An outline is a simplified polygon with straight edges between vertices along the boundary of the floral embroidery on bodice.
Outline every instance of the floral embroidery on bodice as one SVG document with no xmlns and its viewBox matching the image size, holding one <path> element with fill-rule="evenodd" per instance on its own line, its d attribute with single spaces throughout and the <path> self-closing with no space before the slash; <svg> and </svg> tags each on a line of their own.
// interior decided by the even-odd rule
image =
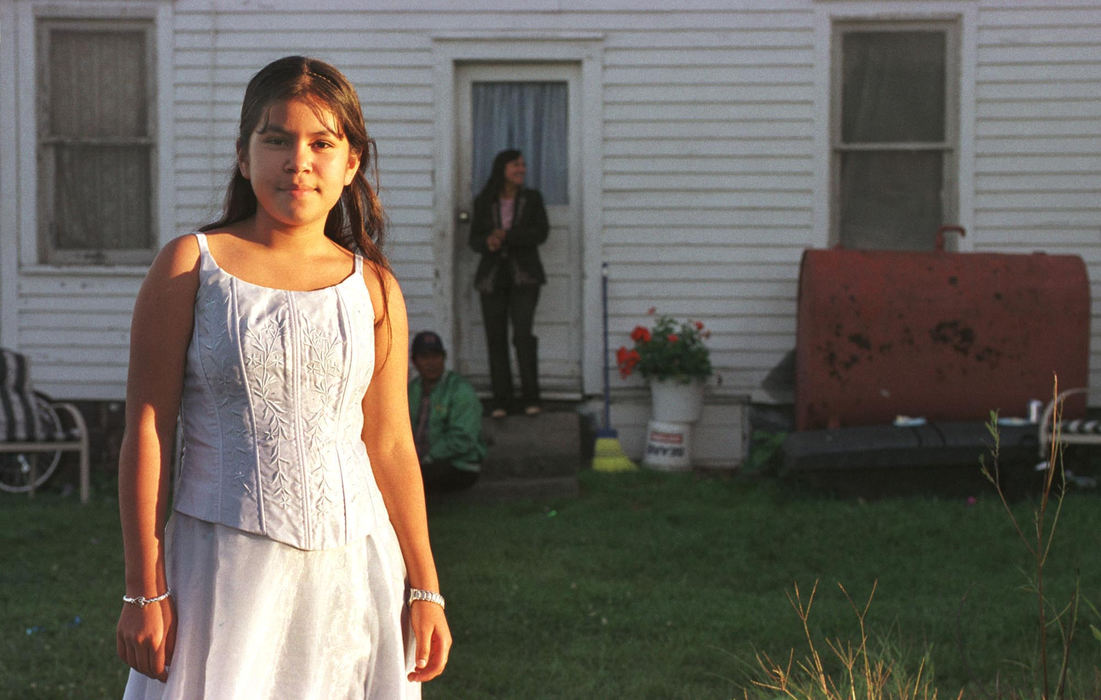
<svg viewBox="0 0 1101 700">
<path fill-rule="evenodd" d="M 323 549 L 341 546 L 368 533 L 387 517 L 361 437 L 363 416 L 361 402 L 374 368 L 374 314 L 358 254 L 353 275 L 331 287 L 305 292 L 264 287 L 243 281 L 222 270 L 210 254 L 204 234 L 196 234 L 201 252 L 200 281 L 196 296 L 194 328 L 188 352 L 181 412 L 183 447 L 174 508 L 191 516 L 260 534 L 302 549 Z"/>
</svg>

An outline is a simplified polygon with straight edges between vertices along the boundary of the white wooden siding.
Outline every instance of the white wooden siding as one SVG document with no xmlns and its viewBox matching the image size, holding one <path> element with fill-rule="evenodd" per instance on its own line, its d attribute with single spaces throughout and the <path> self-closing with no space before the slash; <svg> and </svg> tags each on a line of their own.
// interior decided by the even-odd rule
<svg viewBox="0 0 1101 700">
<path fill-rule="evenodd" d="M 130 315 L 141 277 L 129 276 L 24 275 L 19 279 L 17 321 L 21 351 L 31 355 L 33 378 L 38 389 L 54 395 L 77 398 L 122 399 L 128 358 Z"/>
<path fill-rule="evenodd" d="M 749 395 L 795 343 L 794 316 L 798 260 L 812 233 L 814 93 L 813 89 L 814 39 L 809 3 L 801 3 L 802 12 L 769 13 L 736 11 L 680 18 L 670 32 L 663 18 L 648 30 L 609 34 L 605 51 L 604 258 L 610 263 L 611 347 L 627 344 L 631 327 L 650 322 L 649 307 L 676 317 L 701 319 L 711 331 L 712 360 L 723 383 L 713 382 L 712 394 Z M 624 381 L 615 376 L 614 385 L 639 385 L 637 377 Z"/>
<path fill-rule="evenodd" d="M 960 15 L 964 35 L 975 36 L 973 81 L 963 87 L 974 99 L 974 113 L 961 130 L 973 135 L 971 162 L 961 164 L 961 190 L 973 191 L 965 249 L 1027 252 L 1039 250 L 1083 255 L 1101 292 L 1101 3 L 1084 0 L 987 0 L 880 2 L 793 0 L 482 0 L 472 3 L 426 0 L 333 1 L 305 10 L 288 0 L 249 4 L 228 0 L 179 0 L 171 5 L 172 82 L 157 88 L 170 96 L 175 198 L 165 239 L 188 232 L 217 215 L 230 169 L 242 86 L 257 68 L 273 58 L 295 52 L 319 56 L 343 68 L 360 91 L 369 128 L 380 148 L 381 196 L 392 221 L 387 251 L 406 294 L 412 330 L 430 326 L 438 300 L 434 288 L 438 240 L 437 171 L 433 38 L 457 32 L 512 36 L 519 42 L 556 34 L 582 33 L 602 36 L 601 120 L 585 127 L 600 132 L 601 231 L 586 231 L 586 252 L 611 263 L 611 347 L 625 343 L 632 326 L 648 321 L 647 309 L 705 321 L 722 385 L 712 389 L 723 401 L 755 392 L 765 376 L 795 344 L 796 282 L 802 249 L 825 239 L 821 169 L 830 156 L 818 137 L 828 117 L 820 62 L 829 58 L 817 42 L 823 17 Z M 5 296 L 3 340 L 31 353 L 45 389 L 72 398 L 122 397 L 129 311 L 140 280 L 139 271 L 89 274 L 37 270 L 3 282 L 14 301 Z M 1101 326 L 1098 308 L 1093 325 L 1094 404 L 1101 398 Z M 0 249 L 10 262 L 20 236 L 34 235 L 5 220 Z M 18 211 L 15 189 L 5 186 L 0 211 Z M 639 382 L 615 377 L 616 390 L 628 398 Z M 0 18 L 15 16 L 16 0 L 0 0 Z M 19 148 L 6 141 L 0 155 L 11 159 Z M 9 161 L 0 172 L 15 177 L 19 170 Z M 2 92 L 0 104 L 16 99 L 14 92 Z M 0 274 L 17 274 L 8 261 Z"/>
</svg>

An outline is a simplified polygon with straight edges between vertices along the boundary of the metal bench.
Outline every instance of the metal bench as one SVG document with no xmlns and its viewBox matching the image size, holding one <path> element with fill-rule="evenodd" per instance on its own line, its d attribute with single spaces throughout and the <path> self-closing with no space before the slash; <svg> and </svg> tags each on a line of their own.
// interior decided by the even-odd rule
<svg viewBox="0 0 1101 700">
<path fill-rule="evenodd" d="M 1047 404 L 1041 416 L 1038 428 L 1040 461 L 1036 466 L 1037 472 L 1048 468 L 1051 457 L 1051 445 L 1056 439 L 1062 445 L 1074 444 L 1089 445 L 1101 445 L 1101 420 L 1076 419 L 1072 420 L 1059 420 L 1057 426 L 1053 424 L 1053 415 L 1058 409 L 1060 418 L 1063 403 L 1068 396 L 1088 393 L 1088 388 L 1081 387 L 1060 392 L 1052 401 Z M 1097 488 L 1097 479 L 1091 476 L 1078 476 L 1068 469 L 1064 469 L 1064 474 L 1067 480 L 1081 487 Z M 1057 430 L 1057 437 L 1052 433 Z"/>
<path fill-rule="evenodd" d="M 1039 445 L 1039 457 L 1046 463 L 1050 455 L 1051 445 L 1054 439 L 1053 432 L 1053 415 L 1057 408 L 1061 409 L 1063 403 L 1067 397 L 1087 393 L 1089 389 L 1083 387 L 1066 390 L 1061 392 L 1051 401 L 1046 405 L 1038 425 Z M 1101 444 L 1101 421 L 1095 420 L 1060 420 L 1058 424 L 1058 439 L 1063 444 Z"/>
<path fill-rule="evenodd" d="M 34 391 L 30 378 L 30 363 L 25 356 L 8 349 L 0 348 L 0 491 L 32 493 L 47 481 L 56 469 L 64 452 L 77 452 L 79 456 L 79 486 L 81 503 L 87 503 L 90 493 L 90 465 L 88 431 L 82 415 L 72 403 L 54 401 L 45 395 Z"/>
</svg>

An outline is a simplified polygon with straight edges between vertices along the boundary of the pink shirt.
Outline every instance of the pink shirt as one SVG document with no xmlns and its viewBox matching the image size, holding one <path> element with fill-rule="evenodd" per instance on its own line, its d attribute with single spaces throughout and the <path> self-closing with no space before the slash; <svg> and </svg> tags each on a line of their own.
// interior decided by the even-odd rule
<svg viewBox="0 0 1101 700">
<path fill-rule="evenodd" d="M 507 231 L 512 227 L 515 209 L 515 198 L 499 198 L 500 210 L 500 216 L 501 228 Z"/>
</svg>

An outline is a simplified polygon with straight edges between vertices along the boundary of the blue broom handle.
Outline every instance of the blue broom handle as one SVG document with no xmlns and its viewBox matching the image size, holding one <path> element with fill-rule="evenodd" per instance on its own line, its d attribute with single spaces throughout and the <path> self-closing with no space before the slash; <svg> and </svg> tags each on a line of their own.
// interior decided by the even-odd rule
<svg viewBox="0 0 1101 700">
<path fill-rule="evenodd" d="M 604 370 L 603 375 L 604 423 L 605 430 L 610 430 L 610 416 L 609 395 L 610 391 L 609 378 L 608 316 L 608 302 L 607 298 L 608 276 L 608 263 L 602 262 L 602 313 L 603 335 L 603 364 Z"/>
</svg>

